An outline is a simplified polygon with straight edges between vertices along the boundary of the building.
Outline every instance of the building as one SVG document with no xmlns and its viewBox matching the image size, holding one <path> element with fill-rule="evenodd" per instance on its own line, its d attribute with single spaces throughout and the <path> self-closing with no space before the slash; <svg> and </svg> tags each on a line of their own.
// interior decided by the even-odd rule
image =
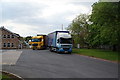
<svg viewBox="0 0 120 80">
<path fill-rule="evenodd" d="M 3 25 L 1 28 L 0 26 L 0 48 L 3 49 L 17 49 L 22 47 L 22 42 L 20 40 L 20 35 L 12 32 L 4 27 Z"/>
</svg>

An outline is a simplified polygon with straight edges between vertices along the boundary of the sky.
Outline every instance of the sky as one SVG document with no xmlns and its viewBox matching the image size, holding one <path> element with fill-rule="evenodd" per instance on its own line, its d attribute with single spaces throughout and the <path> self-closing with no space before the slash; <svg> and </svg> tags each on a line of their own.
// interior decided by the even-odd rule
<svg viewBox="0 0 120 80">
<path fill-rule="evenodd" d="M 91 5 L 96 2 L 98 2 L 98 0 L 2 0 L 0 3 L 0 26 L 3 26 L 13 32 L 16 33 L 21 34 L 19 35 L 24 37 L 29 36 L 36 36 L 38 34 L 47 34 L 57 30 L 62 30 L 62 24 L 63 26 L 64 31 L 69 25 L 75 17 L 76 17 L 80 14 L 90 14 L 92 10 L 92 9 Z"/>
</svg>

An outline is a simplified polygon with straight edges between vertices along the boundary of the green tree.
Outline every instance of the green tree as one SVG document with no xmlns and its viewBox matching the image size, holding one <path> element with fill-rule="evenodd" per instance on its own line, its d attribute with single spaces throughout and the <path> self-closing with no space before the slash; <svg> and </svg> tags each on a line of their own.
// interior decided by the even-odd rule
<svg viewBox="0 0 120 80">
<path fill-rule="evenodd" d="M 80 44 L 82 47 L 87 43 L 86 40 L 87 35 L 88 31 L 88 24 L 87 19 L 88 21 L 89 16 L 85 14 L 81 14 L 75 18 L 72 22 L 67 29 L 70 31 L 73 37 L 74 42 L 75 46 L 76 44 Z"/>
<path fill-rule="evenodd" d="M 116 50 L 116 46 L 119 46 L 120 36 L 120 26 L 119 28 L 120 22 L 120 17 L 119 19 L 120 15 L 119 16 L 120 3 L 118 2 L 97 2 L 99 3 L 94 3 L 92 7 L 92 12 L 91 16 L 90 21 L 94 22 L 93 23 L 90 27 L 91 34 L 89 40 L 90 38 L 90 43 L 93 45 L 98 45 L 96 46 L 103 45 L 111 45 L 113 46 L 113 50 Z"/>
<path fill-rule="evenodd" d="M 28 41 L 32 39 L 32 36 L 28 36 L 23 39 L 28 43 Z"/>
</svg>

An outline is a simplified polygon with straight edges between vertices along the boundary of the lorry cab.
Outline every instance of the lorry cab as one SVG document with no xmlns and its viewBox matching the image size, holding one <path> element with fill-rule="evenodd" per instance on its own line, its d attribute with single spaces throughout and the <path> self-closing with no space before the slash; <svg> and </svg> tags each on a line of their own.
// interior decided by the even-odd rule
<svg viewBox="0 0 120 80">
<path fill-rule="evenodd" d="M 72 38 L 69 32 L 70 31 L 54 31 L 56 32 L 49 33 L 48 36 L 48 46 L 50 51 L 53 51 L 61 53 L 71 53 L 72 51 Z"/>
<path fill-rule="evenodd" d="M 70 34 L 68 33 L 59 33 L 58 32 L 57 37 L 56 41 L 57 39 L 56 43 L 57 41 L 56 45 L 57 43 L 56 47 L 57 45 L 57 50 L 55 51 L 60 52 L 71 53 L 72 51 L 72 39 Z"/>
<path fill-rule="evenodd" d="M 33 50 L 38 49 L 45 49 L 46 47 L 46 42 L 45 44 L 46 40 L 45 35 L 40 35 L 42 36 L 36 36 L 32 37 L 32 39 L 30 43 L 31 43 L 31 47 Z"/>
</svg>

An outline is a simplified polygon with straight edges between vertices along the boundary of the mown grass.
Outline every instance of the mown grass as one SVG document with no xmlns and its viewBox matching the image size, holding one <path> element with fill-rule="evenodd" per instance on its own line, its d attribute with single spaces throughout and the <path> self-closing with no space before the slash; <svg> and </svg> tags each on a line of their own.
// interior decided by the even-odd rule
<svg viewBox="0 0 120 80">
<path fill-rule="evenodd" d="M 0 74 L 0 79 L 3 80 L 14 80 L 9 77 L 9 76 L 2 74 Z"/>
<path fill-rule="evenodd" d="M 2 74 L 0 74 L 0 80 L 2 79 Z"/>
<path fill-rule="evenodd" d="M 109 51 L 107 50 L 93 49 L 73 49 L 73 53 L 75 53 L 88 56 L 95 57 L 108 60 L 113 61 L 120 61 L 120 59 L 118 57 L 118 52 Z"/>
</svg>

